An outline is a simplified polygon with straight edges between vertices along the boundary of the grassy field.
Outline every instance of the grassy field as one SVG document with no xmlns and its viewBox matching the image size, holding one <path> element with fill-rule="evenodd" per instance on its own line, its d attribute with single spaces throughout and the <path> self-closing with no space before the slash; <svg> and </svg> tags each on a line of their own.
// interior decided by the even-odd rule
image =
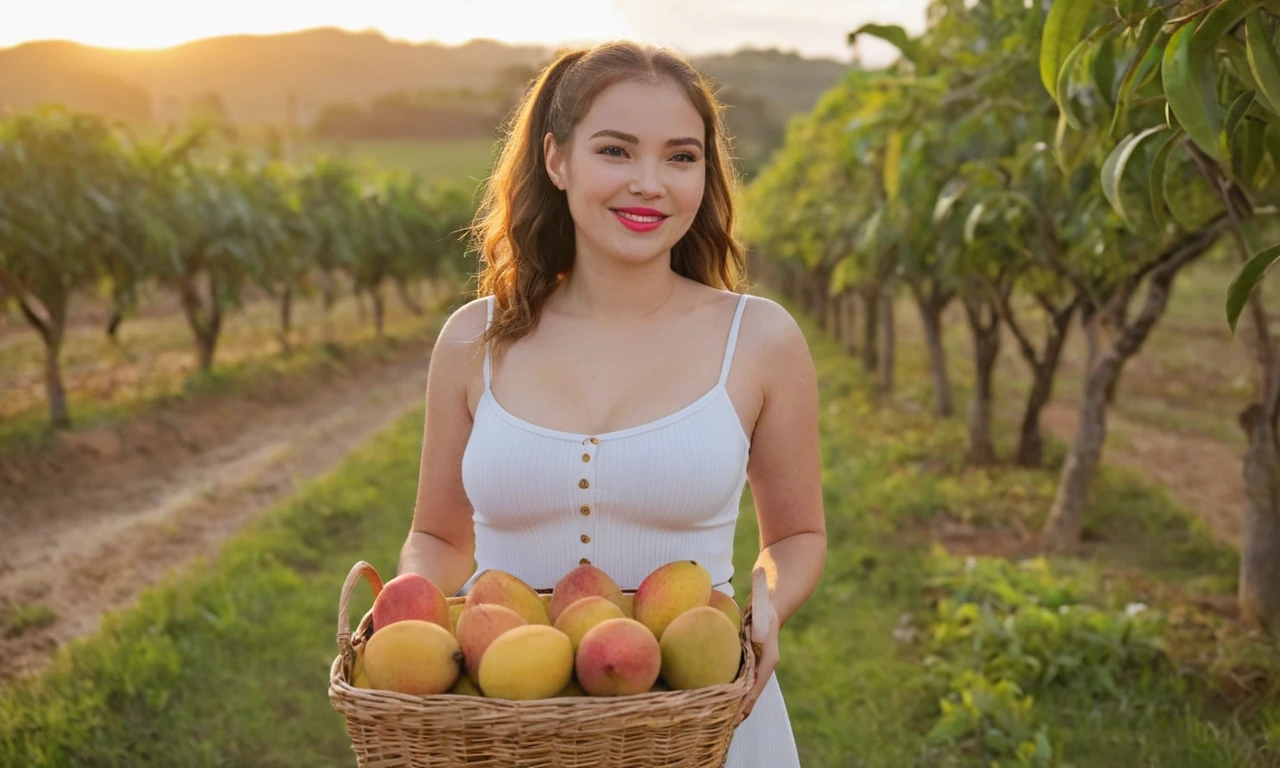
<svg viewBox="0 0 1280 768">
<path fill-rule="evenodd" d="M 493 159 L 497 141 L 496 137 L 491 138 L 440 141 L 424 140 L 346 140 L 304 139 L 298 146 L 296 159 L 303 160 L 321 153 L 346 158 L 356 163 L 366 163 L 383 170 L 401 170 L 414 172 L 428 180 L 438 179 L 475 182 L 477 184 L 487 176 Z"/>
<path fill-rule="evenodd" d="M 302 372 L 318 364 L 325 341 L 325 325 L 319 300 L 295 302 L 291 353 L 283 356 L 277 340 L 278 305 L 270 299 L 259 299 L 227 317 L 218 346 L 214 369 L 210 374 L 198 373 L 193 337 L 179 311 L 159 311 L 128 320 L 120 327 L 118 345 L 112 344 L 100 325 L 87 323 L 70 326 L 60 357 L 74 427 L 83 427 L 127 419 L 136 409 L 191 395 L 250 388 L 259 377 Z M 41 339 L 26 327 L 16 326 L 0 338 L 0 452 L 33 447 L 50 438 L 43 374 L 44 352 Z M 367 299 L 363 316 L 353 296 L 343 296 L 333 307 L 330 342 L 339 346 L 364 345 L 376 339 Z M 387 300 L 386 333 L 392 337 L 420 336 L 435 318 L 431 306 L 423 316 L 414 315 L 392 294 Z M 420 298 L 437 299 L 425 285 Z"/>
<path fill-rule="evenodd" d="M 821 374 L 825 496 L 830 539 L 829 565 L 818 593 L 784 630 L 780 676 L 806 768 L 862 766 L 1238 766 L 1273 765 L 1280 759 L 1280 707 L 1274 695 L 1276 655 L 1236 630 L 1212 606 L 1229 600 L 1236 559 L 1155 488 L 1123 472 L 1103 471 L 1089 523 L 1103 541 L 1079 559 L 1014 562 L 965 552 L 996 549 L 1007 526 L 1038 526 L 1052 497 L 1053 471 L 964 469 L 962 422 L 929 417 L 926 386 L 908 387 L 892 402 L 879 403 L 855 364 L 804 321 Z M 342 721 L 330 708 L 325 693 L 339 586 L 353 562 L 363 558 L 390 575 L 412 511 L 422 414 L 416 411 L 352 458 L 340 471 L 240 533 L 216 560 L 146 595 L 137 607 L 108 621 L 100 633 L 70 646 L 44 678 L 0 694 L 0 764 L 55 765 L 312 766 L 353 764 Z M 758 536 L 748 495 L 737 535 L 735 588 L 745 597 Z M 922 355 L 904 338 L 903 380 L 924 382 Z M 940 531 L 968 530 L 952 557 L 933 546 Z M 358 616 L 371 602 L 362 591 L 352 609 Z"/>
</svg>

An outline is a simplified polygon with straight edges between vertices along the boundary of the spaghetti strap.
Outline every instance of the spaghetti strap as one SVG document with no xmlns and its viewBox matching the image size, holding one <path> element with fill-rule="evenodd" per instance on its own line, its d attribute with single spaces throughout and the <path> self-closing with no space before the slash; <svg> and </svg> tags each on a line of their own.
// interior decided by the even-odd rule
<svg viewBox="0 0 1280 768">
<path fill-rule="evenodd" d="M 487 392 L 490 388 L 490 381 L 491 369 L 489 344 L 486 340 L 484 347 L 483 372 L 483 377 L 484 387 Z M 487 309 L 486 332 L 492 323 L 494 308 L 495 298 L 492 294 L 486 298 Z"/>
<path fill-rule="evenodd" d="M 726 382 L 729 374 L 739 332 L 741 317 L 748 297 L 745 293 L 740 296 L 730 330 L 719 380 L 717 386 L 723 386 Z"/>
</svg>

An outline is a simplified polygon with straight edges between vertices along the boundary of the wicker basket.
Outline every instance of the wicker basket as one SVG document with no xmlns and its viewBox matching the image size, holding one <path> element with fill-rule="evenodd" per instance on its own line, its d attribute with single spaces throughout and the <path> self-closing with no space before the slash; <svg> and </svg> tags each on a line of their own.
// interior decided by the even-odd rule
<svg viewBox="0 0 1280 768">
<path fill-rule="evenodd" d="M 759 646 L 750 641 L 762 628 L 753 626 L 751 605 L 744 612 L 742 640 L 743 662 L 733 683 L 685 691 L 656 692 L 620 697 L 572 697 L 527 701 L 516 701 L 450 694 L 424 696 L 355 688 L 349 682 L 356 649 L 372 635 L 371 612 L 362 617 L 353 637 L 349 629 L 349 599 L 362 574 L 378 594 L 382 584 L 373 568 L 362 561 L 355 565 L 344 584 L 339 605 L 337 640 L 340 652 L 331 665 L 329 695 L 332 706 L 343 715 L 360 768 L 430 768 L 473 765 L 494 768 L 720 768 L 725 762 L 732 737 L 741 715 L 743 700 L 755 683 L 755 662 Z M 464 602 L 464 597 L 452 597 L 449 604 Z"/>
</svg>

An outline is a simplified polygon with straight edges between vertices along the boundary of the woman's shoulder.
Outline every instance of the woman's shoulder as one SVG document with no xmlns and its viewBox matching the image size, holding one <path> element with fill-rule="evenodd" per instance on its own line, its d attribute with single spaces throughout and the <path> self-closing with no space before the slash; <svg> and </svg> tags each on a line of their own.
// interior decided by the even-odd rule
<svg viewBox="0 0 1280 768">
<path fill-rule="evenodd" d="M 488 297 L 480 297 L 469 301 L 456 309 L 449 315 L 436 338 L 433 356 L 442 353 L 453 361 L 463 363 L 474 357 L 483 355 L 482 338 L 488 322 Z"/>
<path fill-rule="evenodd" d="M 791 355 L 798 351 L 808 354 L 807 341 L 797 321 L 788 309 L 779 303 L 767 297 L 754 294 L 746 294 L 739 333 L 739 343 L 749 345 L 752 351 L 764 354 L 790 351 Z"/>
</svg>

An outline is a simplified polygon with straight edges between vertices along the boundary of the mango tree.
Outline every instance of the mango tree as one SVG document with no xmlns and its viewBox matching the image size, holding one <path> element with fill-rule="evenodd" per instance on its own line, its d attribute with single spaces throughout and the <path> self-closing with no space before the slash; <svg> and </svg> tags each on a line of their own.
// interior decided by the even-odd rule
<svg viewBox="0 0 1280 768">
<path fill-rule="evenodd" d="M 0 282 L 18 306 L 23 317 L 40 336 L 45 346 L 45 384 L 52 426 L 65 429 L 71 422 L 58 358 L 65 337 L 68 306 L 77 292 L 93 286 L 105 273 L 103 253 L 128 256 L 112 246 L 110 228 L 120 202 L 110 196 L 128 174 L 128 162 L 114 131 L 102 119 L 55 108 L 17 115 L 0 122 Z"/>
<path fill-rule="evenodd" d="M 1166 244 L 1158 259 L 1143 265 L 1135 275 L 1148 281 L 1148 294 L 1137 317 L 1124 323 L 1116 339 L 1091 367 L 1087 389 L 1097 390 L 1142 342 L 1168 302 L 1168 290 L 1175 274 L 1230 231 L 1244 263 L 1227 296 L 1227 313 L 1232 329 L 1248 304 L 1252 330 L 1247 345 L 1255 366 L 1255 398 L 1239 419 L 1250 440 L 1243 464 L 1249 503 L 1242 546 L 1240 601 L 1245 616 L 1280 632 L 1280 448 L 1277 444 L 1277 418 L 1280 413 L 1280 352 L 1275 348 L 1257 285 L 1262 273 L 1280 254 L 1274 222 L 1280 197 L 1280 61 L 1276 3 L 1234 0 L 1199 5 L 1128 2 L 1106 9 L 1082 0 L 1059 0 L 1050 11 L 1042 44 L 1041 71 L 1044 86 L 1062 107 L 1061 134 L 1070 129 L 1108 154 L 1099 179 L 1111 205 L 1133 231 L 1151 233 Z M 1044 531 L 1050 546 L 1067 546 L 1079 536 L 1084 498 L 1061 490 Z M 1082 456 L 1065 470 L 1080 472 L 1090 458 Z"/>
</svg>

